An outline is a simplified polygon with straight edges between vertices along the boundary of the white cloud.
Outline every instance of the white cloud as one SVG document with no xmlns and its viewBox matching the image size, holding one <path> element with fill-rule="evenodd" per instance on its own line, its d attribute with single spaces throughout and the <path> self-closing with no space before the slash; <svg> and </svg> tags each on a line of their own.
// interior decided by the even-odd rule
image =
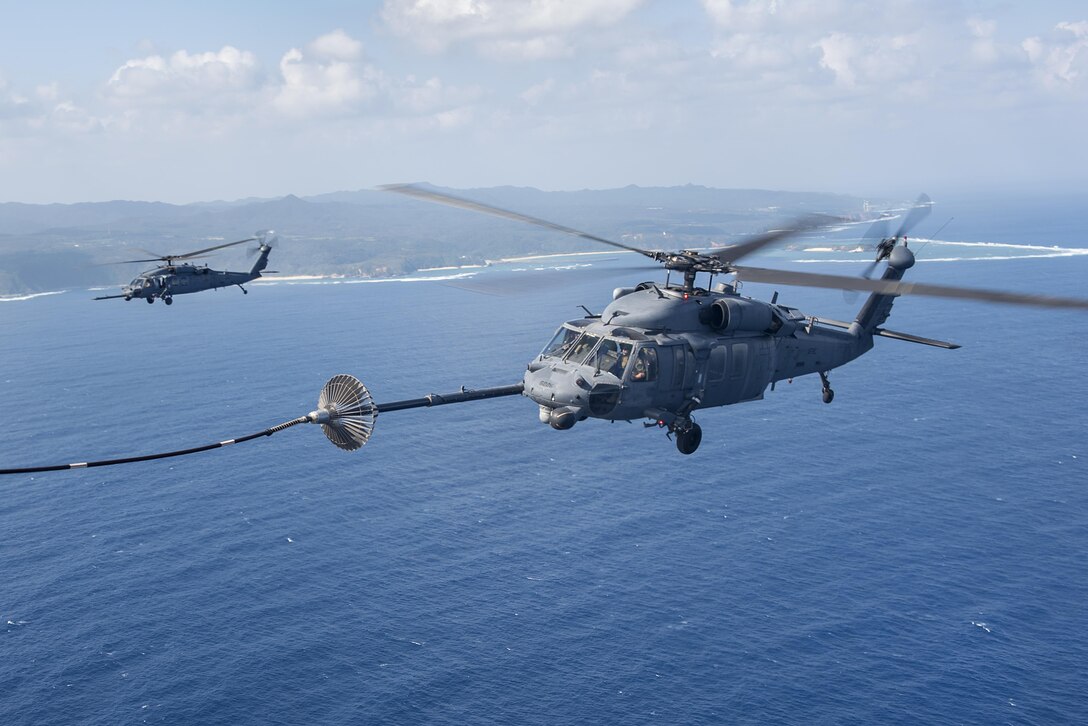
<svg viewBox="0 0 1088 726">
<path fill-rule="evenodd" d="M 988 64 L 995 63 L 1000 59 L 1001 53 L 994 36 L 997 28 L 996 21 L 972 17 L 967 19 L 966 23 L 969 31 L 974 39 L 971 44 L 970 51 L 972 59 L 979 63 Z"/>
<path fill-rule="evenodd" d="M 1057 89 L 1084 86 L 1088 75 L 1088 20 L 1079 22 L 1062 22 L 1056 25 L 1053 33 L 1048 38 L 1032 37 L 1025 39 L 1021 45 L 1038 76 L 1046 88 Z"/>
<path fill-rule="evenodd" d="M 352 38 L 341 29 L 337 29 L 316 39 L 308 46 L 313 55 L 320 58 L 337 60 L 345 62 L 351 62 L 361 60 L 363 53 L 363 46 L 361 42 Z"/>
<path fill-rule="evenodd" d="M 919 41 L 916 37 L 908 35 L 862 37 L 840 33 L 834 33 L 820 39 L 815 46 L 821 51 L 820 66 L 833 72 L 837 84 L 846 88 L 907 84 L 924 77 L 929 71 L 925 67 L 918 49 Z"/>
<path fill-rule="evenodd" d="M 347 114 L 358 110 L 360 105 L 374 98 L 384 82 L 383 73 L 362 61 L 362 44 L 351 38 L 340 29 L 313 40 L 306 48 L 306 53 L 294 47 L 282 56 L 280 63 L 281 82 L 275 93 L 273 104 L 277 110 L 290 117 L 306 117 L 333 114 Z"/>
<path fill-rule="evenodd" d="M 834 33 L 821 39 L 817 44 L 821 52 L 820 66 L 833 72 L 838 83 L 844 86 L 851 87 L 856 86 L 856 74 L 854 68 L 858 54 L 858 43 L 850 36 L 840 33 Z"/>
<path fill-rule="evenodd" d="M 520 98 L 528 104 L 532 106 L 538 105 L 550 95 L 554 89 L 556 84 L 554 79 L 549 78 L 544 81 L 529 87 L 520 94 Z"/>
<path fill-rule="evenodd" d="M 736 68 L 752 70 L 764 69 L 783 68 L 793 64 L 796 58 L 795 53 L 788 43 L 754 34 L 746 33 L 737 33 L 720 40 L 711 50 L 711 57 L 729 61 Z"/>
<path fill-rule="evenodd" d="M 464 108 L 476 101 L 482 94 L 481 90 L 475 87 L 463 88 L 450 86 L 437 77 L 432 77 L 421 83 L 410 75 L 406 80 L 391 87 L 389 91 L 395 109 L 414 115 L 430 115 L 458 108 Z"/>
<path fill-rule="evenodd" d="M 705 12 L 718 27 L 733 32 L 748 32 L 772 28 L 827 27 L 829 21 L 846 19 L 859 12 L 858 6 L 844 7 L 840 0 L 701 0 Z"/>
<path fill-rule="evenodd" d="M 467 41 L 481 41 L 481 52 L 502 59 L 536 59 L 561 57 L 571 53 L 568 35 L 583 28 L 608 26 L 620 21 L 645 0 L 528 0 L 524 2 L 511 2 L 504 0 L 385 0 L 380 14 L 387 26 L 399 35 L 410 38 L 429 52 L 439 52 L 456 43 Z"/>
<path fill-rule="evenodd" d="M 114 72 L 107 84 L 106 92 L 109 97 L 127 104 L 178 105 L 196 102 L 207 106 L 213 99 L 236 98 L 238 93 L 251 92 L 258 87 L 261 79 L 255 55 L 231 46 L 224 46 L 220 51 L 191 54 L 184 50 L 177 51 L 168 58 L 158 55 L 129 60 Z"/>
<path fill-rule="evenodd" d="M 526 38 L 510 39 L 497 39 L 482 41 L 479 46 L 482 55 L 498 60 L 523 61 L 532 61 L 554 59 L 570 57 L 574 55 L 574 47 L 569 41 L 561 36 L 553 35 Z"/>
</svg>

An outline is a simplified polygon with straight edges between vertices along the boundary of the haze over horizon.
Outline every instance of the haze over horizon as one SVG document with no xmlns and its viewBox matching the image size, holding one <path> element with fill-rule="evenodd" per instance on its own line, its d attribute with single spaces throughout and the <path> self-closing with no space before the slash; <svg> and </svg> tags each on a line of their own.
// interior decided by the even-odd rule
<svg viewBox="0 0 1088 726">
<path fill-rule="evenodd" d="M 1053 0 L 1019 8 L 1003 2 L 940 3 L 935 0 L 867 5 L 824 1 L 636 0 L 388 0 L 356 4 L 325 0 L 299 5 L 240 2 L 223 6 L 203 1 L 168 7 L 130 2 L 16 4 L 6 8 L 0 57 L 0 202 L 66 203 L 120 199 L 176 203 L 317 194 L 423 179 L 447 187 L 527 186 L 550 190 L 693 184 L 724 188 L 764 188 L 903 197 L 954 189 L 1088 189 L 1088 166 L 1081 135 L 1088 117 L 1088 9 L 1070 0 Z"/>
</svg>

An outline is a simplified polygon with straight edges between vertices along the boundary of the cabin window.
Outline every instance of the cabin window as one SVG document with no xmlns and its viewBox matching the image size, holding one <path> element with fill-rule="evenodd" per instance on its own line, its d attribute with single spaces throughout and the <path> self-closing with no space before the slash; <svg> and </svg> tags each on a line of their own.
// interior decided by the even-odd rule
<svg viewBox="0 0 1088 726">
<path fill-rule="evenodd" d="M 724 379 L 725 375 L 727 352 L 726 346 L 720 345 L 711 350 L 708 368 L 708 380 L 714 382 L 720 381 Z"/>
<path fill-rule="evenodd" d="M 673 386 L 678 388 L 683 386 L 685 377 L 685 372 L 686 352 L 683 346 L 673 346 Z"/>
<path fill-rule="evenodd" d="M 647 382 L 657 380 L 658 368 L 657 349 L 650 347 L 644 347 L 639 349 L 634 362 L 631 368 L 630 380 L 636 382 Z"/>
<path fill-rule="evenodd" d="M 737 379 L 744 377 L 747 372 L 748 365 L 749 347 L 749 343 L 735 343 L 732 348 L 732 364 L 730 372 L 730 378 Z"/>
<path fill-rule="evenodd" d="M 545 348 L 542 352 L 542 356 L 562 358 L 570 350 L 577 339 L 581 335 L 580 331 L 573 330 L 565 327 L 561 327 L 552 340 Z"/>
</svg>

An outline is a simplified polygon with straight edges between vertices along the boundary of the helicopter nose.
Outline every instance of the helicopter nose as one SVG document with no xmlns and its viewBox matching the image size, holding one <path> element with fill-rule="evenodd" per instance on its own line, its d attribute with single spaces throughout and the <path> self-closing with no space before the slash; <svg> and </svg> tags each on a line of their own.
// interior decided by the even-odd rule
<svg viewBox="0 0 1088 726">
<path fill-rule="evenodd" d="M 586 370 L 565 370 L 552 367 L 535 368 L 529 367 L 524 376 L 524 389 L 527 395 L 542 406 L 541 420 L 559 429 L 568 428 L 588 414 L 597 417 L 605 417 L 618 406 L 622 388 L 618 380 L 610 374 L 591 373 Z"/>
</svg>

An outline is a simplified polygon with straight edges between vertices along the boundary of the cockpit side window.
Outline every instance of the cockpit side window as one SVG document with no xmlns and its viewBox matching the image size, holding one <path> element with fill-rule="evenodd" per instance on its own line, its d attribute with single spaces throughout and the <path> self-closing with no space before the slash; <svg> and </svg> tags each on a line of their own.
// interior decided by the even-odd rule
<svg viewBox="0 0 1088 726">
<path fill-rule="evenodd" d="M 613 374 L 618 378 L 622 376 L 630 357 L 632 345 L 628 343 L 622 343 L 609 339 L 604 339 L 595 352 L 591 360 L 586 360 L 598 370 Z"/>
<path fill-rule="evenodd" d="M 561 327 L 556 334 L 550 343 L 546 346 L 541 355 L 547 357 L 563 358 L 569 352 L 575 342 L 581 334 L 580 331 L 573 330 L 565 327 Z"/>
<path fill-rule="evenodd" d="M 636 382 L 647 382 L 657 380 L 658 368 L 657 350 L 652 347 L 641 347 L 637 354 L 634 363 L 631 368 L 630 376 L 630 380 Z"/>
</svg>

